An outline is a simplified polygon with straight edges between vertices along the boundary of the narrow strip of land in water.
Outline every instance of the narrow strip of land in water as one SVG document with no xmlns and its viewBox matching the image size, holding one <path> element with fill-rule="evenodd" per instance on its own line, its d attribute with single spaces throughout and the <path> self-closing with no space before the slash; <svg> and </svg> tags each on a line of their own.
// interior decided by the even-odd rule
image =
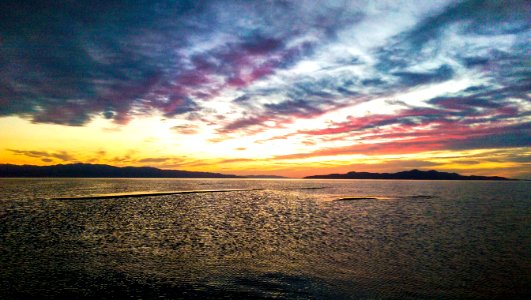
<svg viewBox="0 0 531 300">
<path fill-rule="evenodd" d="M 158 192 L 154 191 L 127 192 L 121 193 L 99 194 L 86 195 L 82 196 L 66 196 L 47 198 L 47 200 L 80 200 L 103 199 L 110 199 L 125 198 L 136 197 L 159 196 L 169 195 L 186 194 L 213 193 L 233 192 L 252 191 L 262 191 L 266 189 L 260 188 L 258 189 L 230 189 L 208 190 L 191 190 L 169 191 L 162 191 Z M 303 187 L 299 188 L 280 189 L 283 190 L 308 190 L 323 189 L 327 187 Z"/>
<path fill-rule="evenodd" d="M 232 192 L 247 191 L 259 191 L 264 189 L 225 189 L 221 190 L 194 190 L 174 191 L 152 192 L 131 192 L 121 193 L 103 194 L 99 194 L 83 196 L 73 196 L 57 197 L 49 198 L 49 200 L 80 200 L 103 199 L 107 199 L 126 198 L 135 197 L 158 196 L 168 195 L 185 194 L 212 193 Z"/>
<path fill-rule="evenodd" d="M 344 201 L 361 200 L 377 200 L 380 198 L 376 197 L 345 197 L 337 199 L 334 201 Z"/>
<path fill-rule="evenodd" d="M 325 189 L 329 187 L 297 187 L 295 188 L 290 188 L 280 189 L 283 190 L 316 190 Z"/>
<path fill-rule="evenodd" d="M 344 197 L 333 200 L 336 201 L 347 201 L 364 200 L 390 200 L 394 198 L 385 197 L 373 196 L 351 196 L 349 197 Z"/>
</svg>

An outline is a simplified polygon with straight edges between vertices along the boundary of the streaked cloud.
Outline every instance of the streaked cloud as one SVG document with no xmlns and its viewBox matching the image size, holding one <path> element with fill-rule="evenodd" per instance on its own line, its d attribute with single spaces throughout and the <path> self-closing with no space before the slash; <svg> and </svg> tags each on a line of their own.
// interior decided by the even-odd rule
<svg viewBox="0 0 531 300">
<path fill-rule="evenodd" d="M 38 158 L 45 162 L 59 161 L 60 162 L 75 162 L 76 160 L 72 155 L 65 151 L 57 151 L 53 152 L 41 151 L 28 150 L 6 149 L 15 154 L 34 158 Z"/>
</svg>

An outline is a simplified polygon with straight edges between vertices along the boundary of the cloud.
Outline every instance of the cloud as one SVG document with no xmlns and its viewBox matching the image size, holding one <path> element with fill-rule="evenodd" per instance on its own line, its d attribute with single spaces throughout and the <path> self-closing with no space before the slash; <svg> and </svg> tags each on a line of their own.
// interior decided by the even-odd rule
<svg viewBox="0 0 531 300">
<path fill-rule="evenodd" d="M 327 148 L 305 153 L 301 153 L 281 155 L 276 156 L 273 158 L 280 160 L 301 159 L 315 157 L 360 154 L 369 155 L 401 154 L 406 154 L 438 150 L 443 148 L 441 143 L 426 139 L 423 141 L 398 141 L 369 144 L 363 144 L 361 143 L 347 146 Z"/>
<path fill-rule="evenodd" d="M 241 130 L 254 126 L 261 126 L 263 130 L 270 127 L 274 127 L 277 128 L 290 123 L 297 119 L 310 119 L 339 108 L 340 108 L 344 105 L 340 103 L 336 103 L 332 100 L 313 101 L 297 99 L 298 100 L 288 100 L 277 103 L 269 103 L 262 106 L 260 112 L 253 112 L 254 114 L 250 116 L 238 119 L 227 124 L 221 129 L 218 132 L 223 134 Z M 267 125 L 267 122 L 273 122 L 274 125 Z"/>
<path fill-rule="evenodd" d="M 9 151 L 18 155 L 21 155 L 29 157 L 38 158 L 45 162 L 50 162 L 54 160 L 57 160 L 65 162 L 72 162 L 77 160 L 70 154 L 66 151 L 49 152 L 43 151 L 22 150 L 12 149 L 6 149 Z"/>
<path fill-rule="evenodd" d="M 237 163 L 246 162 L 250 162 L 255 161 L 254 159 L 242 158 L 236 158 L 234 159 L 225 159 L 218 162 L 216 163 L 221 164 Z"/>
<path fill-rule="evenodd" d="M 495 102 L 505 100 L 509 97 L 528 98 L 521 92 L 529 90 L 524 71 L 518 69 L 516 61 L 527 55 L 520 40 L 525 39 L 526 28 L 524 15 L 518 9 L 529 9 L 518 1 L 510 1 L 506 7 L 493 0 L 484 4 L 477 1 L 462 1 L 428 13 L 419 11 L 415 25 L 385 39 L 383 45 L 372 49 L 359 49 L 361 55 L 354 55 L 347 52 L 336 52 L 329 50 L 343 46 L 339 43 L 349 43 L 353 40 L 325 40 L 322 44 L 327 51 L 320 54 L 320 48 L 316 47 L 306 58 L 314 63 L 313 73 L 304 73 L 297 77 L 297 65 L 288 73 L 277 73 L 258 87 L 249 86 L 232 103 L 247 109 L 242 117 L 227 124 L 219 133 L 226 133 L 258 125 L 263 126 L 264 122 L 283 124 L 289 123 L 298 118 L 315 117 L 335 110 L 337 106 L 322 104 L 329 102 L 355 107 L 359 103 L 356 99 L 367 101 L 413 89 L 461 78 L 471 69 L 485 79 L 483 90 L 492 92 L 491 99 L 469 100 L 469 111 L 459 111 L 464 117 L 469 113 L 473 114 L 482 109 L 479 104 L 506 106 Z M 503 92 L 512 89 L 521 91 L 516 93 Z M 275 99 L 272 104 L 263 99 Z M 355 29 L 356 23 L 352 33 L 360 35 Z M 372 127 L 384 125 L 374 123 Z M 504 29 L 489 28 L 497 26 Z M 503 12 L 500 16 L 499 9 Z"/>
<path fill-rule="evenodd" d="M 501 128 L 501 133 L 494 132 L 496 133 L 482 135 L 466 139 L 451 141 L 449 141 L 448 149 L 459 150 L 463 149 L 500 148 L 531 147 L 531 122 L 527 123 L 521 124 Z"/>
<path fill-rule="evenodd" d="M 198 126 L 193 124 L 189 124 L 185 125 L 178 125 L 171 127 L 171 131 L 172 130 L 177 133 L 181 134 L 190 135 L 197 134 L 198 132 Z"/>
<path fill-rule="evenodd" d="M 173 158 L 167 158 L 161 157 L 163 158 L 158 157 L 156 158 L 147 158 L 139 159 L 138 162 L 143 163 L 158 163 L 165 162 L 169 160 L 173 160 Z"/>
<path fill-rule="evenodd" d="M 395 76 L 400 78 L 402 83 L 408 86 L 413 86 L 435 82 L 439 82 L 446 81 L 452 78 L 454 72 L 451 67 L 447 65 L 444 65 L 434 70 L 430 70 L 425 72 L 410 72 L 404 71 L 391 73 Z"/>
<path fill-rule="evenodd" d="M 530 9 L 529 5 L 524 2 L 526 1 L 512 0 L 502 2 L 494 0 L 469 0 L 462 1 L 450 6 L 444 11 L 419 23 L 414 30 L 409 33 L 408 37 L 418 44 L 422 43 L 439 36 L 445 29 L 452 24 L 459 24 L 462 29 L 465 33 L 469 33 L 483 35 L 508 34 L 522 32 L 529 28 L 528 13 Z"/>
<path fill-rule="evenodd" d="M 198 6 L 183 1 L 170 4 L 147 5 L 100 1 L 93 3 L 86 2 L 66 3 L 60 6 L 50 1 L 30 2 L 3 1 L 1 10 L 10 12 L 2 22 L 2 43 L 0 47 L 0 60 L 3 64 L 0 97 L 5 104 L 0 111 L 1 115 L 17 114 L 30 117 L 34 122 L 53 123 L 69 125 L 83 125 L 96 115 L 101 114 L 120 123 L 126 122 L 131 118 L 131 114 L 146 98 L 155 99 L 154 91 L 168 83 L 169 75 L 162 64 L 170 64 L 174 57 L 169 52 L 176 40 L 184 41 L 185 36 L 175 20 L 200 10 Z M 161 32 L 162 26 L 173 30 Z"/>
<path fill-rule="evenodd" d="M 493 64 L 502 71 L 515 70 L 502 62 L 521 58 L 522 52 L 485 51 L 470 43 L 461 52 L 474 54 L 450 53 L 453 43 L 445 43 L 451 30 L 463 37 L 474 36 L 523 35 L 529 26 L 526 14 L 530 7 L 517 0 L 501 4 L 497 1 L 464 1 L 435 9 L 420 5 L 417 9 L 406 3 L 393 5 L 352 3 L 328 1 L 315 6 L 303 1 L 253 1 L 243 2 L 221 1 L 154 1 L 143 3 L 104 2 L 67 4 L 58 7 L 47 1 L 31 4 L 4 0 L 2 9 L 13 12 L 3 20 L 0 59 L 2 63 L 0 97 L 0 115 L 19 115 L 30 118 L 37 123 L 53 123 L 77 126 L 85 124 L 98 115 L 123 124 L 154 109 L 170 118 L 193 112 L 207 114 L 198 103 L 207 102 L 227 90 L 237 89 L 243 92 L 238 100 L 284 95 L 286 103 L 300 104 L 301 112 L 310 109 L 307 104 L 313 101 L 312 109 L 319 109 L 318 102 L 323 99 L 341 99 L 370 92 L 372 96 L 380 95 L 382 91 L 449 80 L 457 74 L 455 62 L 471 68 Z M 394 23 L 391 8 L 402 9 L 404 19 L 417 17 L 414 26 L 386 39 L 383 45 L 361 55 L 328 50 L 325 58 L 321 53 L 326 49 L 334 49 L 356 40 L 356 36 L 346 40 L 346 31 L 361 35 L 355 28 L 378 18 L 390 19 L 378 30 L 385 32 Z M 290 69 L 307 60 L 315 60 L 321 65 L 318 74 L 303 74 L 295 78 L 279 77 L 279 72 Z M 438 60 L 441 55 L 450 56 L 436 67 L 419 67 L 419 63 L 434 58 Z M 265 89 L 252 87 L 255 82 L 272 76 L 281 83 L 268 82 Z M 525 51 L 525 44 L 514 44 L 514 51 Z M 372 56 L 374 70 L 368 62 L 367 56 Z M 365 71 L 352 73 L 349 68 Z M 456 59 L 450 65 L 448 59 Z"/>
<path fill-rule="evenodd" d="M 2 67 L 0 74 L 0 115 L 18 115 L 29 118 L 36 123 L 52 123 L 76 126 L 83 125 L 99 114 L 122 125 L 137 116 L 156 109 L 169 117 L 201 110 L 197 103 L 214 97 L 226 88 L 242 88 L 283 68 L 287 67 L 309 52 L 319 38 L 331 38 L 341 28 L 358 21 L 362 15 L 360 10 L 345 9 L 345 4 L 323 3 L 318 10 L 308 10 L 306 4 L 280 1 L 272 2 L 255 1 L 243 2 L 221 1 L 157 1 L 126 3 L 115 1 L 78 2 L 59 5 L 51 1 L 41 1 L 33 3 L 16 1 L 3 1 L 0 8 L 10 12 L 1 22 L 0 60 Z"/>
</svg>

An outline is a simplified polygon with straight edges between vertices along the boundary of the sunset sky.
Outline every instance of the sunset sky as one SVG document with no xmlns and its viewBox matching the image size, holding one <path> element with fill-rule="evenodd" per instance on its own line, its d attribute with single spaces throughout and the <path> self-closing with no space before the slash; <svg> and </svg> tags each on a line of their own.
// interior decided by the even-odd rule
<svg viewBox="0 0 531 300">
<path fill-rule="evenodd" d="M 313 0 L 273 1 L 19 1 L 0 0 L 0 163 L 47 165 L 81 162 L 240 174 L 271 174 L 298 177 L 307 175 L 354 171 L 390 172 L 413 169 L 449 171 L 470 174 L 531 178 L 531 56 L 530 47 L 531 1 L 317 1 Z"/>
</svg>

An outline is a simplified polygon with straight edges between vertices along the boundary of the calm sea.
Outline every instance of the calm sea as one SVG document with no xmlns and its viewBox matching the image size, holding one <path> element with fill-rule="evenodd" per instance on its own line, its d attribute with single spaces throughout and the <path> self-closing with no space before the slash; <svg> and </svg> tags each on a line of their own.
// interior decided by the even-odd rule
<svg viewBox="0 0 531 300">
<path fill-rule="evenodd" d="M 136 298 L 306 298 L 329 299 L 358 298 L 528 298 L 531 294 L 531 182 L 345 180 L 135 179 L 0 179 L 0 298 Z M 86 200 L 51 200 L 52 197 L 148 191 L 209 190 L 214 189 L 259 189 L 263 190 Z M 333 201 L 346 196 L 377 198 L 363 200 Z"/>
</svg>

